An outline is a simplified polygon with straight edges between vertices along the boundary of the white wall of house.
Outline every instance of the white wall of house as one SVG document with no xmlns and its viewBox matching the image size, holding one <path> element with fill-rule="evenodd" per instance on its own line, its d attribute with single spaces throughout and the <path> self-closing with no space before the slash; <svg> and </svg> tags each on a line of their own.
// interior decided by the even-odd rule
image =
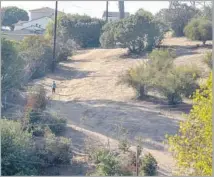
<svg viewBox="0 0 214 177">
<path fill-rule="evenodd" d="M 24 28 L 31 27 L 32 29 L 35 25 L 35 28 L 37 28 L 36 26 L 40 27 L 41 28 L 45 29 L 47 25 L 51 20 L 52 19 L 48 17 L 44 17 L 36 20 L 25 22 L 21 24 L 16 24 L 14 30 L 14 31 L 18 30 L 22 30 Z"/>
</svg>

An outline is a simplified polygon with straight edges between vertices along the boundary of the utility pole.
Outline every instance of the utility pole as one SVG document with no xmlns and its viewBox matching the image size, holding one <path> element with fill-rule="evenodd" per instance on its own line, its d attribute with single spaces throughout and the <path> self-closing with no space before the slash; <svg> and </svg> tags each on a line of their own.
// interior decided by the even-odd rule
<svg viewBox="0 0 214 177">
<path fill-rule="evenodd" d="M 119 0 L 119 9 L 120 19 L 123 19 L 125 17 L 124 6 L 124 0 Z"/>
<path fill-rule="evenodd" d="M 108 22 L 108 1 L 106 1 L 106 22 Z"/>
<path fill-rule="evenodd" d="M 55 16 L 54 31 L 54 40 L 53 51 L 53 55 L 52 68 L 52 72 L 56 71 L 55 70 L 56 64 L 56 39 L 57 25 L 57 19 L 58 5 L 58 1 L 56 1 L 55 8 Z"/>
</svg>

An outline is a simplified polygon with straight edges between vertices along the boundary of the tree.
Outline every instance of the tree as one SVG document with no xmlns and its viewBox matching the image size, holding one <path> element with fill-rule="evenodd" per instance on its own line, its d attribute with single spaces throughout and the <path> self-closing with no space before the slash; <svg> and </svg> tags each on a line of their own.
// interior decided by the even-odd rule
<svg viewBox="0 0 214 177">
<path fill-rule="evenodd" d="M 143 9 L 138 10 L 135 15 L 132 15 L 122 20 L 108 24 L 104 27 L 104 31 L 100 39 L 102 47 L 105 47 L 109 45 L 115 45 L 111 47 L 119 46 L 123 48 L 128 48 L 130 53 L 135 53 L 139 54 L 145 50 L 150 50 L 159 43 L 162 38 L 162 35 L 165 33 L 164 28 L 161 28 L 161 24 L 156 21 L 151 13 L 143 10 Z"/>
<path fill-rule="evenodd" d="M 177 104 L 182 101 L 182 97 L 187 97 L 191 96 L 198 86 L 196 81 L 200 74 L 196 66 L 188 67 L 177 67 L 173 65 L 173 54 L 166 50 L 153 50 L 149 56 L 149 61 L 143 62 L 137 66 L 130 69 L 124 74 L 119 78 L 118 84 L 126 84 L 129 86 L 134 88 L 138 95 L 142 99 L 149 95 L 147 95 L 148 91 L 155 91 L 159 93 L 164 96 L 168 100 L 169 104 Z"/>
<path fill-rule="evenodd" d="M 50 41 L 46 39 L 42 36 L 28 36 L 21 42 L 21 46 L 22 52 L 20 52 L 20 54 L 25 61 L 26 63 L 26 81 L 28 81 L 30 79 L 34 79 L 42 76 L 50 70 L 52 61 L 52 46 L 50 45 Z"/>
<path fill-rule="evenodd" d="M 75 41 L 75 43 L 79 46 L 83 48 L 94 47 L 99 47 L 100 43 L 99 44 L 99 39 L 101 32 L 102 27 L 104 23 L 104 21 L 84 15 L 80 15 L 76 14 L 78 15 L 63 15 L 58 18 L 58 35 L 58 39 L 62 39 L 64 41 L 69 39 Z M 48 26 L 46 31 L 48 36 L 52 36 L 53 30 L 53 22 L 48 25 Z"/>
<path fill-rule="evenodd" d="M 173 153 L 180 171 L 179 171 L 181 175 L 212 176 L 212 152 L 213 154 L 212 147 L 212 74 L 211 74 L 205 85 L 201 86 L 200 90 L 195 93 L 193 102 L 194 104 L 192 109 L 186 120 L 183 122 L 181 122 L 178 134 L 168 137 L 170 149 Z"/>
<path fill-rule="evenodd" d="M 165 24 L 169 26 L 174 32 L 175 36 L 179 37 L 180 36 L 184 36 L 184 31 L 183 33 L 184 28 L 191 19 L 196 16 L 199 12 L 199 10 L 190 6 L 186 5 L 188 4 L 184 4 L 177 2 L 173 2 L 176 3 L 172 5 L 172 7 L 164 9 L 161 9 L 156 15 L 157 18 Z"/>
<path fill-rule="evenodd" d="M 192 40 L 198 40 L 202 41 L 205 46 L 206 41 L 208 40 L 212 40 L 212 22 L 209 20 L 205 18 L 195 18 L 190 21 L 185 28 L 184 31 L 186 37 Z"/>
<path fill-rule="evenodd" d="M 15 42 L 2 38 L 1 41 L 2 47 L 1 60 L 2 58 L 1 69 L 2 75 L 1 79 L 2 87 L 2 95 L 12 89 L 18 88 L 20 87 L 22 83 L 21 80 L 23 72 L 24 64 L 24 60 L 19 56 L 18 51 L 18 44 L 15 43 Z"/>
<path fill-rule="evenodd" d="M 14 28 L 14 24 L 18 22 L 19 21 L 28 21 L 29 19 L 28 13 L 24 10 L 16 7 L 14 6 L 10 6 L 12 7 L 8 7 L 2 8 L 1 13 L 2 16 L 3 14 L 2 25 L 3 26 L 9 26 L 11 29 L 12 31 Z"/>
<path fill-rule="evenodd" d="M 19 122 L 11 121 L 5 119 L 1 119 L 1 128 L 2 126 L 1 133 L 1 169 L 2 175 L 6 176 L 19 175 L 39 175 L 38 167 L 36 164 L 30 163 L 29 162 L 37 161 L 38 163 L 38 158 L 33 154 L 34 144 L 32 140 L 31 139 L 31 133 L 22 130 L 22 126 Z"/>
</svg>

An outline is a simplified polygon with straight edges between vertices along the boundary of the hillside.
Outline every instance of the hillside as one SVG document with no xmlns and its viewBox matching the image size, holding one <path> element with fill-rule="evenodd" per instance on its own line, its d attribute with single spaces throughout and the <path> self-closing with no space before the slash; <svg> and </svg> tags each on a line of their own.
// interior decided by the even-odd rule
<svg viewBox="0 0 214 177">
<path fill-rule="evenodd" d="M 144 138 L 144 150 L 152 153 L 157 160 L 159 165 L 159 171 L 160 175 L 171 175 L 174 170 L 174 162 L 171 155 L 167 149 L 167 145 L 163 143 L 166 134 L 175 134 L 178 129 L 179 121 L 183 120 L 182 113 L 188 112 L 191 107 L 189 104 L 183 104 L 175 108 L 162 104 L 162 102 L 157 100 L 141 101 L 136 100 L 134 91 L 129 87 L 122 85 L 117 85 L 118 76 L 132 66 L 133 66 L 147 57 L 135 58 L 124 57 L 126 50 L 122 49 L 92 49 L 79 51 L 72 57 L 68 61 L 60 63 L 55 73 L 48 75 L 41 79 L 35 80 L 32 84 L 42 84 L 48 91 L 49 102 L 48 109 L 56 112 L 68 120 L 69 127 L 65 135 L 72 138 L 72 145 L 79 150 L 84 153 L 85 139 L 89 139 L 90 143 L 106 145 L 108 138 L 111 148 L 117 149 L 118 140 L 118 126 L 124 127 L 129 133 L 128 138 L 132 143 L 134 151 L 135 139 L 140 136 Z M 209 49 L 200 47 L 192 49 L 182 46 L 186 39 L 184 38 L 165 38 L 163 45 L 171 45 L 177 54 L 176 64 L 180 65 L 197 64 L 206 75 L 207 68 L 202 62 L 203 56 Z M 52 80 L 55 80 L 57 85 L 56 95 L 52 95 L 51 90 Z M 63 169 L 60 175 L 71 175 L 68 169 Z"/>
</svg>

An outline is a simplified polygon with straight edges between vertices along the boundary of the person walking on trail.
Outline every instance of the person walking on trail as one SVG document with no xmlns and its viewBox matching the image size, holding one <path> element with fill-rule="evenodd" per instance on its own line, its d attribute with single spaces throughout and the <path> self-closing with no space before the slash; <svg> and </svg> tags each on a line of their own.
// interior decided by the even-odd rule
<svg viewBox="0 0 214 177">
<path fill-rule="evenodd" d="M 52 93 L 55 93 L 56 88 L 56 84 L 54 80 L 52 86 Z"/>
</svg>

